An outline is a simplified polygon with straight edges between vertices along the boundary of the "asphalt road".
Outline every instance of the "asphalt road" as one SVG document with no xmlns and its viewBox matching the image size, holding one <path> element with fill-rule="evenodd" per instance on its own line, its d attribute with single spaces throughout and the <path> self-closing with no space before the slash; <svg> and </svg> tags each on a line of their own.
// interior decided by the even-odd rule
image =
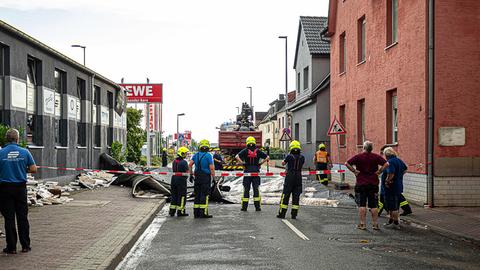
<svg viewBox="0 0 480 270">
<path fill-rule="evenodd" d="M 275 217 L 278 206 L 273 205 L 263 206 L 263 212 L 255 212 L 251 206 L 248 212 L 239 212 L 239 205 L 211 205 L 210 213 L 214 215 L 213 219 L 174 218 L 166 217 L 163 210 L 117 269 L 356 269 L 480 269 L 480 248 L 465 242 L 452 240 L 419 226 L 402 224 L 402 230 L 383 229 L 379 231 L 372 231 L 370 224 L 367 231 L 356 230 L 356 208 L 351 204 L 343 204 L 336 208 L 330 207 L 309 206 L 301 207 L 297 221 L 287 218 L 287 223 Z M 299 235 L 288 226 L 288 222 L 299 231 Z M 187 204 L 188 208 L 191 213 L 191 205 Z M 386 222 L 383 217 L 379 222 Z"/>
</svg>

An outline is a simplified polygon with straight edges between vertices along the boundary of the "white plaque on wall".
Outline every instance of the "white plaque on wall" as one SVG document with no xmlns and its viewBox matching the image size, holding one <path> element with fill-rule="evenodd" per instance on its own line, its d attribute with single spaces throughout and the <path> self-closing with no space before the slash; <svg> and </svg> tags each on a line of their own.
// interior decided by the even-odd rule
<svg viewBox="0 0 480 270">
<path fill-rule="evenodd" d="M 465 144 L 465 128 L 463 127 L 440 127 L 439 130 L 439 145 L 442 146 L 464 146 Z"/>
<path fill-rule="evenodd" d="M 68 96 L 68 102 L 67 106 L 68 112 L 68 118 L 71 118 L 76 119 L 77 113 L 77 99 L 76 97 Z"/>
<path fill-rule="evenodd" d="M 43 103 L 44 113 L 47 114 L 54 114 L 55 112 L 55 92 L 45 89 L 43 91 Z"/>
<path fill-rule="evenodd" d="M 61 100 L 61 94 L 57 93 L 55 93 L 55 102 L 54 100 L 55 108 L 55 116 L 61 117 L 61 105 L 62 107 Z"/>
<path fill-rule="evenodd" d="M 26 83 L 13 79 L 11 81 L 11 90 L 12 88 L 11 97 L 11 104 L 12 106 L 17 108 L 26 109 L 27 101 L 27 90 Z"/>
</svg>

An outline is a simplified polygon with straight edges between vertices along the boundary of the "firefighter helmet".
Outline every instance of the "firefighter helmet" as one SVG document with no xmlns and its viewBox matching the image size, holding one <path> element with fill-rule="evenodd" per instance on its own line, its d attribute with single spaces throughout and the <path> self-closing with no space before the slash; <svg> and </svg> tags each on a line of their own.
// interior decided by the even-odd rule
<svg viewBox="0 0 480 270">
<path fill-rule="evenodd" d="M 299 141 L 295 140 L 294 140 L 290 143 L 289 148 L 290 152 L 291 150 L 296 149 L 301 150 L 301 145 Z"/>
<path fill-rule="evenodd" d="M 205 148 L 209 149 L 210 148 L 210 144 L 208 140 L 204 139 L 200 141 L 199 144 L 199 148 Z"/>
<path fill-rule="evenodd" d="M 189 152 L 189 149 L 185 147 L 180 147 L 177 152 L 178 156 L 183 157 L 181 158 L 185 158 L 186 157 L 188 152 Z"/>
<path fill-rule="evenodd" d="M 255 145 L 256 145 L 256 141 L 254 137 L 250 136 L 246 139 L 246 144 L 247 146 L 252 144 Z"/>
</svg>

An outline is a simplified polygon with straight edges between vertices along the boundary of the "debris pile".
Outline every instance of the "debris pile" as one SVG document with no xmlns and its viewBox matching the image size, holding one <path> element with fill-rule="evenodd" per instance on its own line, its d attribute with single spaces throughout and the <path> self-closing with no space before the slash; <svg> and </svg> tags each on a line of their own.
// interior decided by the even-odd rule
<svg viewBox="0 0 480 270">
<path fill-rule="evenodd" d="M 92 189 L 99 187 L 107 187 L 117 178 L 112 174 L 101 172 L 89 172 L 87 173 L 83 173 L 77 177 L 77 179 L 64 186 L 59 186 L 59 183 L 54 181 L 36 181 L 32 175 L 28 174 L 27 179 L 27 197 L 28 205 L 33 206 L 55 205 L 68 203 L 74 199 L 70 197 L 71 192 L 79 191 L 83 188 Z"/>
</svg>

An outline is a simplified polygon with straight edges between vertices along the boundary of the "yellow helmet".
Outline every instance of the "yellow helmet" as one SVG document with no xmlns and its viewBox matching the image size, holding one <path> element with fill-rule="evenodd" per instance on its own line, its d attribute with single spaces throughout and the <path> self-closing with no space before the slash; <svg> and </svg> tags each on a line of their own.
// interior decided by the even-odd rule
<svg viewBox="0 0 480 270">
<path fill-rule="evenodd" d="M 250 136 L 246 139 L 246 145 L 247 145 L 251 144 L 256 145 L 256 141 L 254 137 Z"/>
<path fill-rule="evenodd" d="M 162 151 L 164 151 L 164 152 L 168 150 L 165 148 L 163 148 Z"/>
<path fill-rule="evenodd" d="M 291 150 L 296 149 L 301 150 L 301 145 L 299 141 L 294 140 L 290 143 L 289 148 L 290 152 Z"/>
<path fill-rule="evenodd" d="M 208 149 L 210 148 L 210 144 L 208 140 L 204 139 L 200 141 L 199 144 L 199 148 L 208 148 Z"/>
<path fill-rule="evenodd" d="M 177 155 L 183 158 L 185 158 L 186 157 L 188 152 L 189 152 L 189 149 L 185 147 L 180 147 L 177 151 Z"/>
<path fill-rule="evenodd" d="M 325 148 L 326 150 L 326 148 L 325 144 L 321 143 L 318 147 L 320 149 Z"/>
</svg>

